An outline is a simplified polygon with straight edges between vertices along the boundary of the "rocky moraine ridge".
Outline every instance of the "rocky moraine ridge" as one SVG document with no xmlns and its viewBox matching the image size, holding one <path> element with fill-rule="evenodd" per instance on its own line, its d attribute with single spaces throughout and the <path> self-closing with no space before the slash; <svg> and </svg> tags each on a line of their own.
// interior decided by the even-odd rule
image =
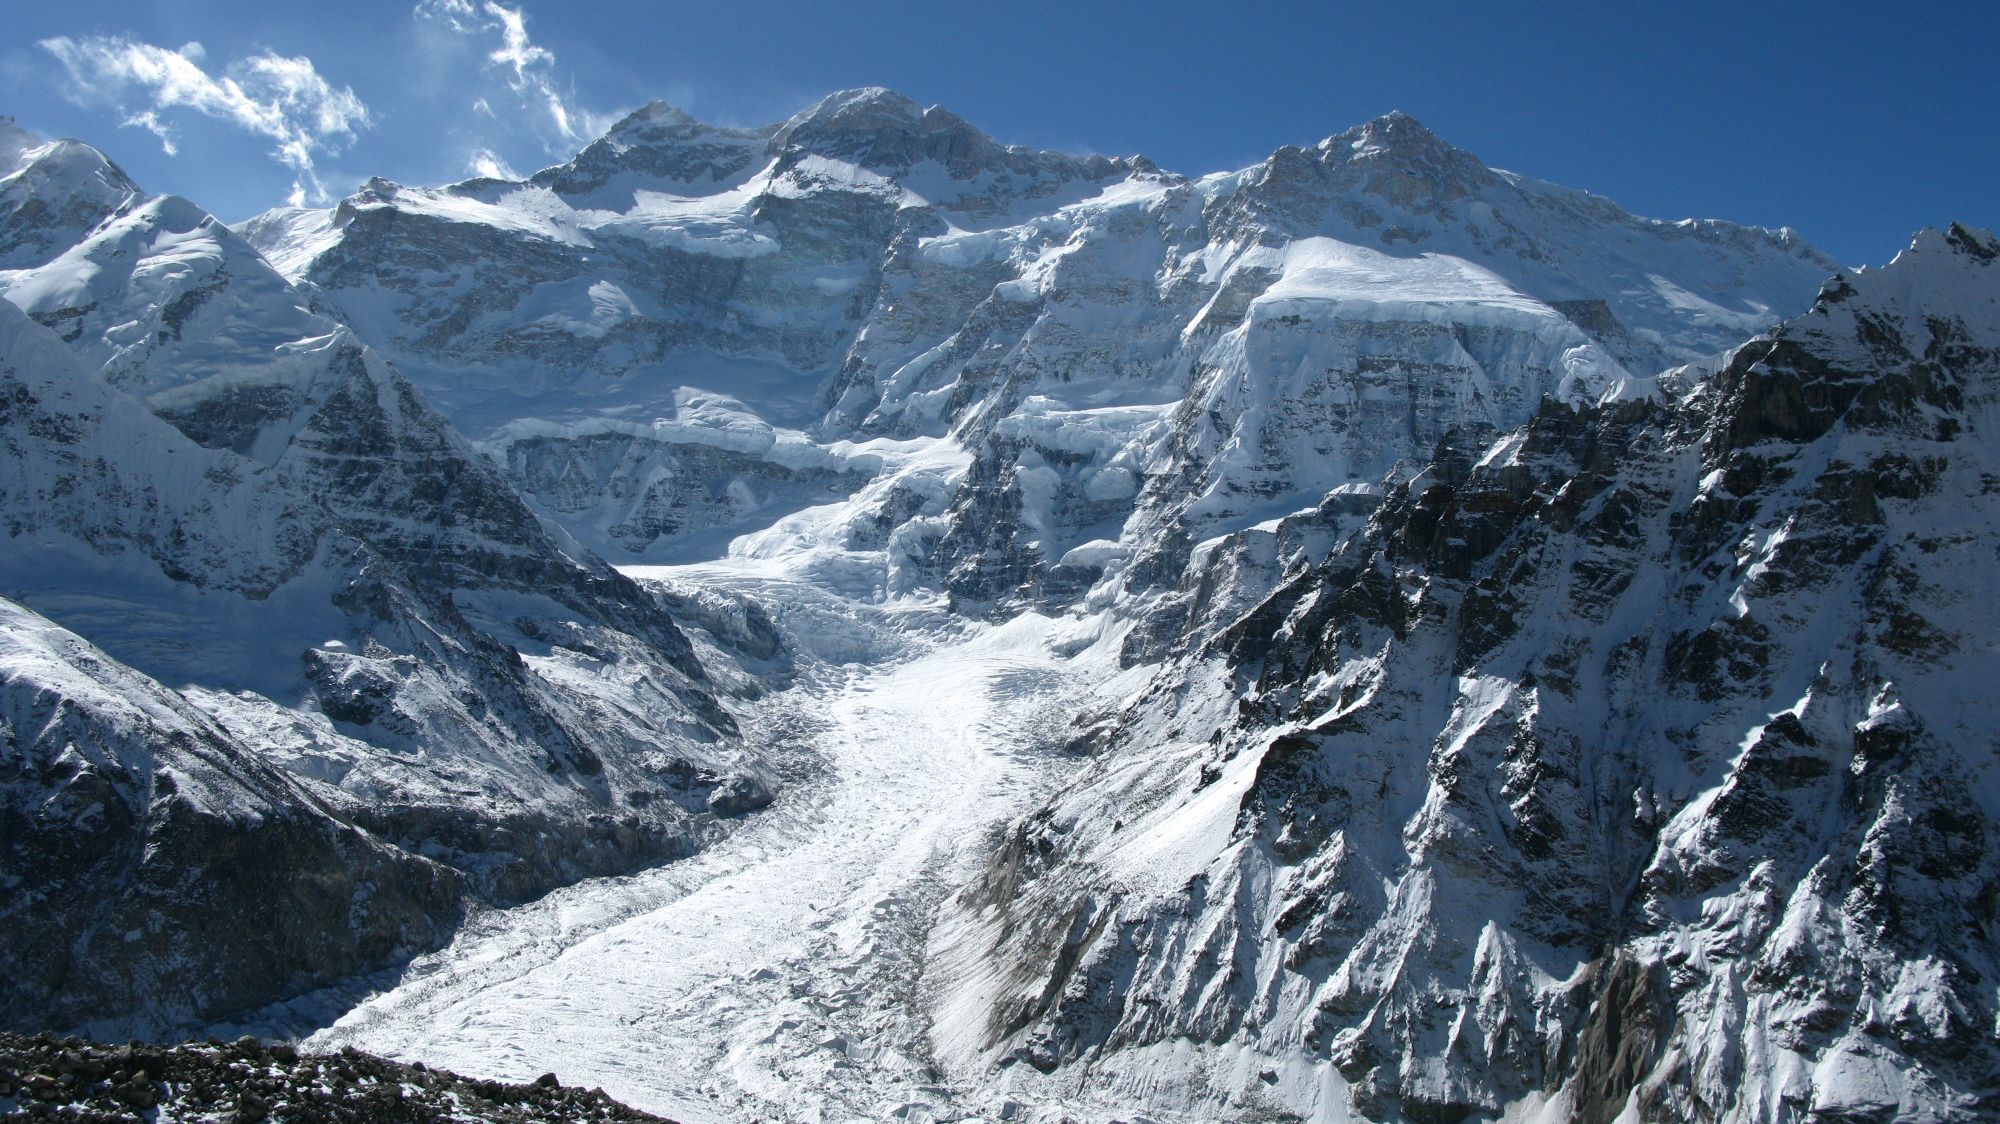
<svg viewBox="0 0 2000 1124">
<path fill-rule="evenodd" d="M 140 1043 L 114 1046 L 43 1035 L 30 1037 L 0 1032 L 0 1116 L 24 1119 L 87 1121 L 108 1124 L 157 1119 L 301 1122 L 408 1122 L 468 1120 L 515 1124 L 598 1121 L 637 1124 L 663 1119 L 624 1107 L 597 1090 L 566 1089 L 551 1075 L 528 1085 L 468 1080 L 418 1064 L 404 1065 L 353 1050 L 330 1055 L 303 1054 L 287 1044 L 265 1046 L 252 1039 L 161 1048 Z"/>
<path fill-rule="evenodd" d="M 376 180 L 332 209 L 277 209 L 231 230 L 183 200 L 148 197 L 89 146 L 0 134 L 0 486 L 5 488 L 1 915 L 34 938 L 7 946 L 9 1025 L 175 1034 L 446 941 L 466 910 L 699 851 L 810 768 L 753 721 L 761 695 L 852 659 L 787 592 L 949 608 L 971 629 L 1036 613 L 1062 618 L 1144 688 L 1065 719 L 1067 783 L 1009 827 L 978 877 L 935 903 L 917 995 L 936 1068 L 971 1084 L 1010 1068 L 1151 1103 L 1328 1119 L 1967 1120 L 2000 1110 L 1995 759 L 1989 567 L 2000 536 L 1992 415 L 2000 374 L 2000 241 L 1966 226 L 1925 233 L 1890 267 L 1847 271 L 1790 232 L 1635 217 L 1602 198 L 1491 168 L 1396 113 L 1235 172 L 1188 178 L 1146 162 L 1003 147 L 949 112 L 874 89 L 842 92 L 766 129 L 716 128 L 656 102 L 565 163 L 523 179 L 420 188 Z M 639 584 L 615 567 L 713 561 L 768 583 Z"/>
</svg>

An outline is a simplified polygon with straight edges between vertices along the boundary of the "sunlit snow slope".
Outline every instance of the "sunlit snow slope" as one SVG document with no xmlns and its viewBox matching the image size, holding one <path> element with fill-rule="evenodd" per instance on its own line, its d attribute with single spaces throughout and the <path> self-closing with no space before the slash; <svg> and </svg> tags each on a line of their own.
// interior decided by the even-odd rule
<svg viewBox="0 0 2000 1124">
<path fill-rule="evenodd" d="M 727 538 L 854 493 L 878 474 L 848 443 L 873 437 L 952 437 L 971 459 L 943 488 L 884 495 L 847 532 L 873 550 L 893 535 L 905 582 L 948 591 L 963 611 L 1071 605 L 1084 596 L 1164 596 L 1199 542 L 1312 506 L 1334 486 L 1367 488 L 1454 428 L 1519 425 L 1545 394 L 1582 402 L 1622 379 L 1721 350 L 1805 307 L 1834 264 L 1790 232 L 1634 217 L 1604 199 L 1489 168 L 1397 113 L 1237 172 L 1190 179 L 1147 162 L 1002 147 L 950 112 L 870 88 L 832 95 L 782 124 L 759 130 L 716 129 L 658 103 L 635 113 L 570 161 L 518 182 L 480 180 L 430 189 L 375 181 L 328 212 L 273 212 L 241 228 L 272 260 L 315 289 L 500 463 L 529 501 L 616 564 L 712 557 Z"/>
</svg>

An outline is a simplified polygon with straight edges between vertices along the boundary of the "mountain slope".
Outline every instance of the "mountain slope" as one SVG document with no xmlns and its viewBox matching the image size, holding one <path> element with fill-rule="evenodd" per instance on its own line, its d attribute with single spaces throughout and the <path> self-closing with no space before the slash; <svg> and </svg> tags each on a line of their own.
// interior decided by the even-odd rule
<svg viewBox="0 0 2000 1124">
<path fill-rule="evenodd" d="M 1136 665 L 1164 664 L 1148 690 L 1078 724 L 1070 748 L 1094 755 L 1073 786 L 1010 831 L 982 881 L 959 896 L 931 935 L 922 982 L 943 1066 L 1066 1097 L 1079 1076 L 1152 1105 L 1379 1119 L 1939 1118 L 1993 1110 L 1992 719 L 1979 676 L 1994 630 L 1977 565 L 1993 548 L 1994 241 L 1979 231 L 1926 235 L 1892 268 L 1848 276 L 1790 232 L 1638 218 L 1599 198 L 1490 168 L 1397 113 L 1238 172 L 1194 179 L 1123 161 L 1003 148 L 946 112 L 872 89 L 835 95 L 780 126 L 720 130 L 656 104 L 568 163 L 523 180 L 419 189 L 376 181 L 330 213 L 272 213 L 244 231 L 424 387 L 544 514 L 619 561 L 732 556 L 874 601 L 942 593 L 964 615 L 1080 611 Z"/>
<path fill-rule="evenodd" d="M 158 1033 L 329 983 L 354 968 L 381 964 L 440 942 L 459 919 L 462 888 L 457 872 L 379 841 L 358 829 L 173 691 L 122 666 L 72 633 L 9 601 L 0 601 L 0 717 L 8 736 L 0 767 L 0 879 L 8 889 L 0 914 L 8 928 L 0 1006 L 9 1022 Z"/>
<path fill-rule="evenodd" d="M 0 277 L 0 360 L 4 360 L 7 523 L 0 553 L 0 587 L 35 613 L 84 636 L 141 682 L 168 683 L 224 730 L 237 751 L 289 770 L 292 788 L 265 792 L 290 817 L 328 816 L 450 868 L 435 923 L 398 947 L 422 945 L 448 929 L 459 890 L 489 900 L 515 900 L 582 876 L 619 872 L 685 852 L 715 830 L 709 797 L 741 808 L 763 790 L 741 772 L 730 719 L 689 642 L 658 600 L 580 549 L 560 542 L 388 364 L 320 312 L 237 236 L 184 200 L 144 197 L 99 154 L 72 141 L 27 148 L 0 185 L 0 239 L 12 249 Z M 186 996 L 167 985 L 80 1010 L 144 1020 L 225 1015 L 224 998 L 280 998 L 297 980 L 259 969 L 225 992 Z M 202 894 L 240 894 L 262 874 L 187 860 Z M 304 911 L 263 937 L 279 946 L 321 939 L 342 924 Z M 386 945 L 359 942 L 315 971 L 320 979 L 380 958 Z M 125 951 L 139 962 L 180 954 L 143 942 Z M 7 1008 L 7 1019 L 40 1021 L 33 1004 Z M 97 738 L 146 741 L 113 722 Z M 53 821 L 37 829 L 52 847 L 67 828 Z M 303 789 L 317 811 L 285 806 Z M 11 879 L 35 864 L 19 852 Z"/>
<path fill-rule="evenodd" d="M 1392 486 L 1362 527 L 1228 628 L 1186 653 L 1091 735 L 1103 750 L 1085 782 L 1023 823 L 941 931 L 947 999 L 940 1038 L 961 1066 L 1009 1055 L 1045 1067 L 1085 1061 L 1100 1080 L 1136 1090 L 1180 1081 L 1199 1097 L 1264 1096 L 1384 1120 L 1522 1111 L 1557 1119 L 1943 1119 L 1994 1111 L 1994 980 L 2000 947 L 1990 902 L 2000 879 L 1994 702 L 1985 682 L 1997 627 L 1983 562 L 2000 549 L 1993 428 L 2000 383 L 2000 244 L 1987 232 L 1927 232 L 1891 266 L 1830 281 L 1812 310 L 1718 360 L 1590 405 L 1545 404 L 1527 426 L 1497 440 L 1446 441 L 1422 472 Z M 1262 1092 L 1233 1052 L 1248 1048 L 1271 1069 Z M 1166 1065 L 1159 1050 L 1186 1039 L 1213 1051 Z"/>
<path fill-rule="evenodd" d="M 945 590 L 970 611 L 1164 592 L 1200 542 L 1309 506 L 1334 485 L 1371 482 L 1457 425 L 1518 425 L 1545 392 L 1587 398 L 1624 377 L 1719 350 L 1801 308 L 1834 264 L 1788 232 L 1636 219 L 1601 199 L 1489 169 L 1397 114 L 1236 173 L 1189 180 L 1137 159 L 1082 158 L 999 146 L 957 117 L 877 89 L 835 94 L 778 127 L 717 130 L 660 104 L 638 112 L 572 161 L 514 184 L 484 179 L 432 190 L 375 182 L 331 212 L 270 214 L 243 228 L 269 257 L 312 285 L 500 462 L 536 506 L 616 562 L 712 555 L 728 537 L 884 483 L 842 517 L 845 537 L 861 553 L 897 542 L 875 584 Z M 897 485 L 861 442 L 941 440 L 970 455 L 962 474 Z"/>
</svg>

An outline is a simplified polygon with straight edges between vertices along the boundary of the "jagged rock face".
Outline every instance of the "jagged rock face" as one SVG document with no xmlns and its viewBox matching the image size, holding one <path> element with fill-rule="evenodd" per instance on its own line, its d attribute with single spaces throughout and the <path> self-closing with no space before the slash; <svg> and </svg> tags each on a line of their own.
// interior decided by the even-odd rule
<svg viewBox="0 0 2000 1124">
<path fill-rule="evenodd" d="M 688 852 L 715 830 L 711 796 L 759 788 L 734 762 L 733 726 L 685 636 L 654 597 L 583 550 L 554 541 L 531 510 L 388 363 L 310 303 L 237 236 L 184 200 L 131 195 L 100 215 L 99 188 L 130 183 L 92 150 L 68 142 L 27 148 L 0 191 L 17 204 L 0 230 L 14 249 L 0 289 L 0 484 L 7 496 L 0 578 L 14 600 L 87 638 L 144 683 L 165 682 L 261 761 L 286 768 L 292 788 L 259 788 L 270 815 L 204 813 L 187 821 L 186 842 L 158 860 L 184 863 L 190 900 L 233 901 L 273 891 L 269 862 L 196 863 L 199 846 L 225 853 L 266 842 L 329 869 L 314 903 L 418 853 L 449 868 L 430 874 L 437 923 L 385 936 L 361 925 L 346 945 L 320 932 L 344 927 L 316 904 L 198 958 L 202 945 L 129 944 L 100 971 L 158 983 L 123 994 L 79 981 L 71 1010 L 156 1031 L 175 1017 L 214 1016 L 233 998 L 276 999 L 305 978 L 282 964 L 302 948 L 325 954 L 309 974 L 318 982 L 435 941 L 449 930 L 460 894 L 511 902 L 583 876 L 620 872 Z M 92 870 L 129 889 L 99 903 L 108 918 L 152 910 L 144 861 L 124 883 L 108 874 L 121 840 L 165 830 L 139 806 Z M 80 824 L 33 821 L 35 845 L 10 855 L 9 879 Z M 4 1018 L 46 1023 L 25 995 L 13 995 Z M 226 953 L 245 966 L 237 985 L 214 984 Z M 60 958 L 23 968 L 35 980 L 63 974 Z M 68 231 L 29 217 L 84 213 Z M 23 753 L 61 756 L 23 732 Z"/>
<path fill-rule="evenodd" d="M 110 659 L 74 634 L 9 601 L 0 600 L 0 841 L 0 879 L 10 888 L 0 913 L 10 935 L 0 952 L 0 1017 L 12 1025 L 81 1026 L 157 1034 L 260 1005 L 434 944 L 452 930 L 462 909 L 459 873 L 389 845 L 358 829 L 174 692 Z"/>
<path fill-rule="evenodd" d="M 571 162 L 514 185 L 482 180 L 431 191 L 376 182 L 329 214 L 274 213 L 245 228 L 272 259 L 311 283 L 499 460 L 538 508 L 614 559 L 672 558 L 768 520 L 768 491 L 791 493 L 756 462 L 809 441 L 831 462 L 849 457 L 842 439 L 948 437 L 974 458 L 942 513 L 926 510 L 903 538 L 925 544 L 913 572 L 970 611 L 1171 593 L 1196 544 L 1310 508 L 1333 486 L 1371 483 L 1399 461 L 1419 461 L 1447 429 L 1520 424 L 1545 394 L 1585 401 L 1621 378 L 1724 349 L 1803 306 L 1833 264 L 1789 233 L 1636 219 L 1603 200 L 1490 169 L 1398 114 L 1238 173 L 1188 180 L 1144 162 L 1003 148 L 955 116 L 878 89 L 835 94 L 779 127 L 718 130 L 662 105 L 641 110 Z M 652 486 L 690 443 L 745 451 L 711 479 L 738 478 L 762 501 L 659 516 Z M 639 436 L 653 422 L 652 446 L 609 458 L 607 432 Z M 851 460 L 822 482 L 856 492 L 870 469 Z M 1175 604 L 1156 631 L 1173 633 L 1190 606 Z"/>
<path fill-rule="evenodd" d="M 1115 1070 L 1120 1051 L 1179 1038 L 1302 1053 L 1339 1073 L 1356 1111 L 1369 1119 L 1447 1119 L 1540 1104 L 1579 1120 L 1939 1119 L 1991 1113 L 2000 873 L 1994 706 L 1982 657 L 1996 628 L 1983 560 L 2000 547 L 1992 412 L 2000 388 L 2000 240 L 1959 227 L 1926 234 L 1891 267 L 1830 282 L 1813 309 L 1719 361 L 1583 407 L 1547 403 L 1527 426 L 1497 439 L 1447 440 L 1420 474 L 1392 484 L 1364 526 L 1168 671 L 1094 735 L 1106 748 L 1090 780 L 1022 824 L 949 926 L 1015 974 L 959 981 L 996 1012 L 983 1026 L 951 1029 L 948 1049 Z"/>
</svg>

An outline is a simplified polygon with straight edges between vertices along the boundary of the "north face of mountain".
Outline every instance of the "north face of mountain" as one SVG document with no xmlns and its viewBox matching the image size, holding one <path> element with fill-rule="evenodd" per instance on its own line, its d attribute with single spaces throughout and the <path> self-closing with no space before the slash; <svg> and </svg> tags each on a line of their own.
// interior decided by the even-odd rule
<svg viewBox="0 0 2000 1124">
<path fill-rule="evenodd" d="M 1239 172 L 1189 180 L 1138 158 L 1077 157 L 999 145 L 953 114 L 879 89 L 842 92 L 769 129 L 717 129 L 661 104 L 642 109 L 571 161 L 514 184 L 484 179 L 432 190 L 377 181 L 330 212 L 275 212 L 244 227 L 270 259 L 311 284 L 498 462 L 533 505 L 615 562 L 696 557 L 802 509 L 857 497 L 873 481 L 886 503 L 851 501 L 843 532 L 859 552 L 879 552 L 883 589 L 944 589 L 969 613 L 1129 597 L 1169 602 L 1155 631 L 1173 635 L 1196 609 L 1173 591 L 1197 544 L 1311 507 L 1333 487 L 1367 488 L 1398 462 L 1417 462 L 1451 428 L 1519 425 L 1546 393 L 1585 402 L 1623 378 L 1721 350 L 1803 308 L 1834 264 L 1788 232 L 1638 219 L 1597 197 L 1493 170 L 1397 113 Z M 965 455 L 952 473 L 894 481 L 907 441 L 947 442 Z"/>
<path fill-rule="evenodd" d="M 1335 1076 L 1366 1119 L 1454 1117 L 1542 1105 L 1575 1119 L 1945 1119 L 1994 1111 L 1993 980 L 2000 952 L 1990 901 L 2000 879 L 1994 702 L 1984 682 L 1996 626 L 1985 563 L 2000 546 L 2000 470 L 1990 429 L 2000 380 L 2000 241 L 1982 230 L 1927 231 L 1891 266 L 1830 281 L 1812 310 L 1716 361 L 1585 404 L 1544 403 L 1527 425 L 1496 439 L 1445 440 L 1424 469 L 1390 485 L 1361 526 L 1235 622 L 1185 653 L 1122 711 L 1100 716 L 1091 778 L 1022 823 L 947 925 L 964 989 L 942 1008 L 993 1012 L 940 1030 L 959 1057 L 1089 1065 L 1107 1080 L 1146 1080 L 1146 1048 L 1181 1039 L 1303 1057 Z M 1221 1061 L 1175 1068 L 1176 1081 L 1229 1083 Z"/>
</svg>

